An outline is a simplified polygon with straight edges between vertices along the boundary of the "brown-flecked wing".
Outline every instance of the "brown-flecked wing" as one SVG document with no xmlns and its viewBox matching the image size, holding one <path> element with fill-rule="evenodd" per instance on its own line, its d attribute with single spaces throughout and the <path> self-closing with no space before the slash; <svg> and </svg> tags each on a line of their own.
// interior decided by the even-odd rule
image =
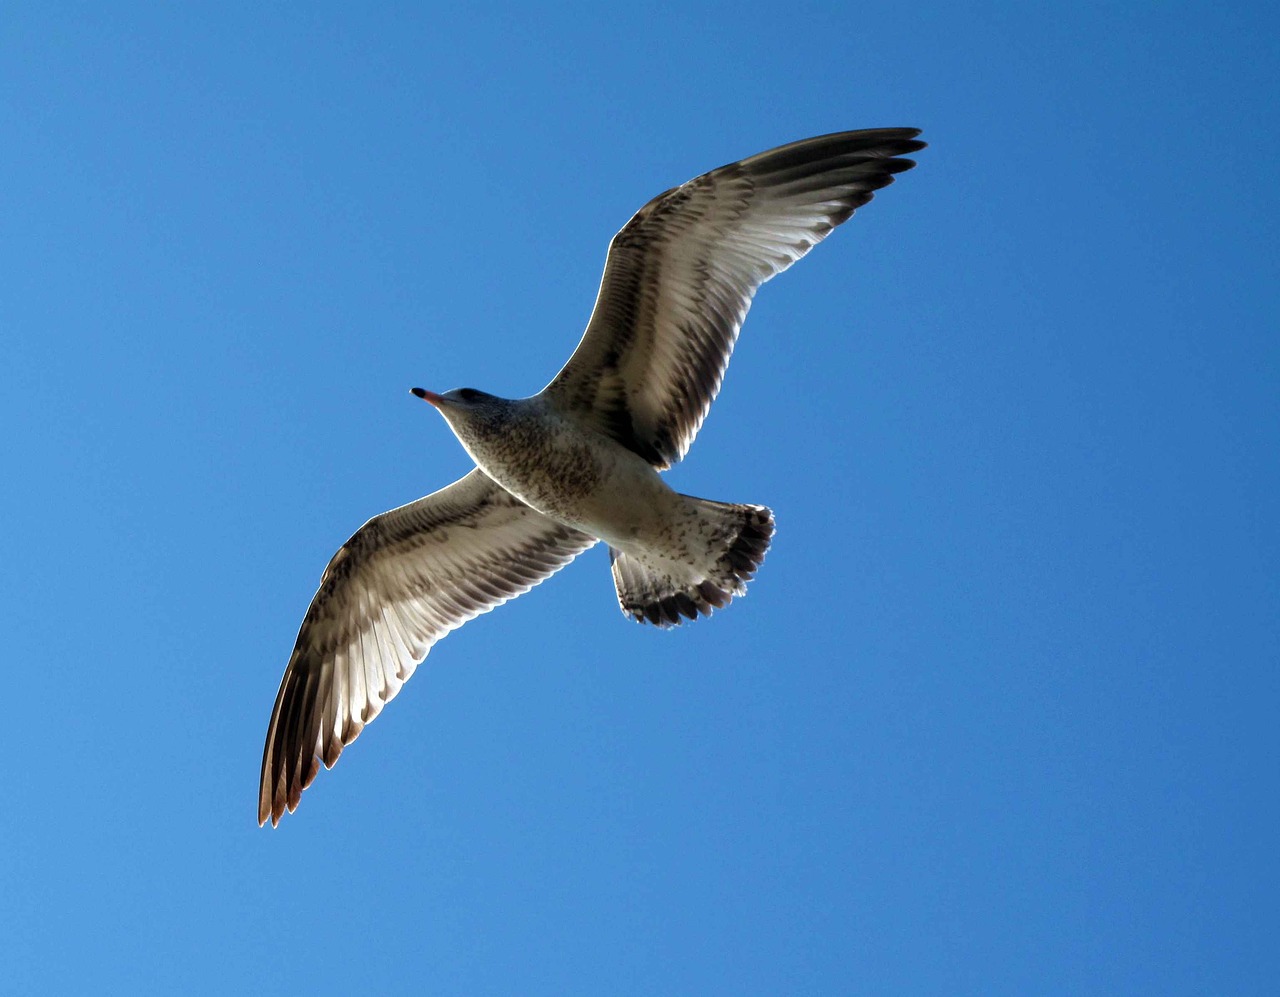
<svg viewBox="0 0 1280 997">
<path fill-rule="evenodd" d="M 795 262 L 914 161 L 899 157 L 925 147 L 914 128 L 889 128 L 836 133 L 792 143 L 706 173 L 656 197 L 639 211 L 612 239 L 595 308 L 582 339 L 570 360 L 544 390 L 563 411 L 574 411 L 660 469 L 683 458 L 720 387 L 737 336 L 757 287 Z"/>
<path fill-rule="evenodd" d="M 331 559 L 306 615 L 278 691 L 267 734 L 261 774 L 258 820 L 276 825 L 287 808 L 291 813 L 323 764 L 331 768 L 343 750 L 398 692 L 435 642 L 470 619 L 532 588 L 593 544 L 595 539 L 543 516 L 501 488 L 477 469 L 427 497 L 370 519 Z"/>
</svg>

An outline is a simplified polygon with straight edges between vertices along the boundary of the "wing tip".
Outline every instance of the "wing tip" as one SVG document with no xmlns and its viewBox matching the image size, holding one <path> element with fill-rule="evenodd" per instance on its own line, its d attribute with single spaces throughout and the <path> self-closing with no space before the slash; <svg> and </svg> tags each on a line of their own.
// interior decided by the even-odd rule
<svg viewBox="0 0 1280 997">
<path fill-rule="evenodd" d="M 285 813 L 294 813 L 300 804 L 303 792 L 310 787 L 319 774 L 322 763 L 325 770 L 333 769 L 344 749 L 360 736 L 367 725 L 351 715 L 341 737 L 321 738 L 320 750 L 312 752 L 309 761 L 300 758 L 296 766 L 277 764 L 271 754 L 265 758 L 260 780 L 258 819 L 258 826 L 262 827 L 270 820 L 272 827 L 277 828 Z M 394 693 L 379 704 L 379 708 L 393 697 Z"/>
<path fill-rule="evenodd" d="M 263 827 L 269 820 L 273 828 L 277 828 L 284 811 L 283 807 L 278 807 L 273 797 L 268 794 L 266 784 L 260 791 L 257 821 L 259 827 Z"/>
</svg>

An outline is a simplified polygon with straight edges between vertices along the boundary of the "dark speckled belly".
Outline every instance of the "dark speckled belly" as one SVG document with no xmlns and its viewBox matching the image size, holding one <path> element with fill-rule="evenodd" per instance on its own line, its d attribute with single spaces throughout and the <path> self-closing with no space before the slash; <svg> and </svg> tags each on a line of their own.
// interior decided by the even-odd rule
<svg viewBox="0 0 1280 997">
<path fill-rule="evenodd" d="M 513 424 L 501 436 L 484 441 L 483 450 L 473 455 L 481 459 L 481 467 L 501 485 L 543 513 L 574 521 L 577 508 L 600 487 L 604 473 L 599 446 L 612 443 L 602 438 L 594 441 L 583 429 L 558 421 L 530 421 Z"/>
</svg>

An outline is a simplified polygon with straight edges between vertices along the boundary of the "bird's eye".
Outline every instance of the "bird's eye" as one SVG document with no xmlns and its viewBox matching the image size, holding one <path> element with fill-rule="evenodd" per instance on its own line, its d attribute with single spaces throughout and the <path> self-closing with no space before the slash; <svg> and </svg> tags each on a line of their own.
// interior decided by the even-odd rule
<svg viewBox="0 0 1280 997">
<path fill-rule="evenodd" d="M 468 402 L 475 401 L 481 397 L 481 392 L 471 388 L 462 388 L 458 393 L 461 400 Z"/>
</svg>

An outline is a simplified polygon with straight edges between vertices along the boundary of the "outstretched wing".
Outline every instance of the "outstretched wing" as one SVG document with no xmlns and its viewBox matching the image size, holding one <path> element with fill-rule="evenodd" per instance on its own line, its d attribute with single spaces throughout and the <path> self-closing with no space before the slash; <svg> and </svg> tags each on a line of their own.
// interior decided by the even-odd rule
<svg viewBox="0 0 1280 997">
<path fill-rule="evenodd" d="M 592 537 L 559 524 L 520 502 L 477 469 L 429 496 L 371 519 L 344 544 L 329 563 L 303 622 L 275 701 L 264 748 L 259 800 L 258 823 L 278 823 L 285 810 L 293 811 L 322 763 L 331 768 L 343 750 L 398 692 L 436 641 L 470 619 L 532 588 L 596 542 Z"/>
<path fill-rule="evenodd" d="M 896 157 L 924 148 L 917 129 L 898 128 L 842 132 L 792 143 L 706 173 L 651 200 L 612 239 L 596 304 L 583 338 L 569 361 L 545 390 L 560 408 L 587 416 L 599 428 L 661 469 L 683 458 L 718 391 L 738 332 L 758 286 L 796 261 L 913 162 Z"/>
</svg>

